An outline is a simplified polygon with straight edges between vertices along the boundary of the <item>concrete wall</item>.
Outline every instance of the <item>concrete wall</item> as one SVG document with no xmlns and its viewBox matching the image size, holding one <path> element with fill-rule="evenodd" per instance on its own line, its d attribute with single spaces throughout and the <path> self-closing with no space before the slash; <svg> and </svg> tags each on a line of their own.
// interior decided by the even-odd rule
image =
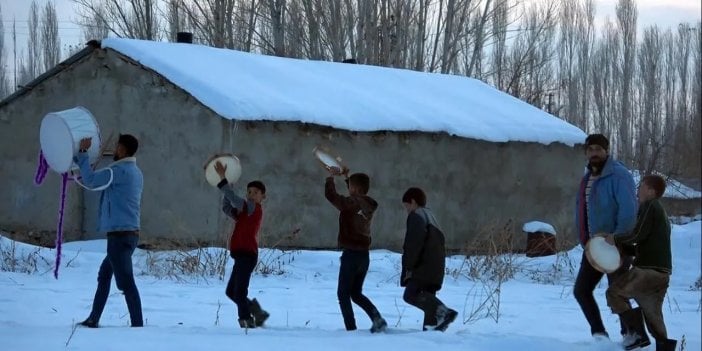
<svg viewBox="0 0 702 351">
<path fill-rule="evenodd" d="M 220 193 L 205 182 L 201 164 L 216 152 L 234 152 L 243 163 L 243 177 L 237 184 L 242 191 L 247 181 L 260 178 L 268 188 L 261 239 L 262 244 L 322 248 L 336 247 L 337 213 L 325 199 L 323 186 L 326 173 L 312 155 L 312 149 L 319 144 L 327 145 L 340 154 L 352 171 L 368 173 L 371 177 L 371 194 L 380 204 L 373 226 L 373 248 L 400 249 L 406 216 L 399 199 L 408 186 L 418 186 L 427 190 L 429 207 L 433 208 L 447 236 L 447 245 L 453 249 L 462 249 L 477 237 L 511 221 L 518 234 L 520 245 L 525 246 L 520 226 L 527 220 L 540 220 L 555 224 L 561 239 L 574 236 L 574 199 L 584 162 L 581 150 L 560 144 L 494 143 L 453 137 L 443 134 L 411 133 L 356 133 L 291 122 L 235 122 L 223 119 L 159 76 L 121 58 L 113 52 L 97 50 L 83 62 L 51 78 L 29 93 L 0 110 L 0 144 L 2 191 L 0 195 L 0 229 L 54 231 L 58 201 L 58 175 L 51 173 L 43 187 L 35 188 L 32 183 L 39 148 L 38 133 L 42 117 L 49 112 L 82 105 L 93 111 L 105 136 L 111 131 L 135 134 L 141 142 L 137 158 L 145 176 L 142 213 L 142 240 L 152 242 L 165 238 L 183 240 L 213 240 L 227 237 L 233 224 L 220 212 Z M 74 185 L 69 195 L 66 226 L 68 239 L 97 237 L 94 231 L 96 194 L 85 194 Z M 296 229 L 302 230 L 296 239 L 284 240 Z M 344 191 L 343 182 L 337 181 L 338 189 Z"/>
</svg>

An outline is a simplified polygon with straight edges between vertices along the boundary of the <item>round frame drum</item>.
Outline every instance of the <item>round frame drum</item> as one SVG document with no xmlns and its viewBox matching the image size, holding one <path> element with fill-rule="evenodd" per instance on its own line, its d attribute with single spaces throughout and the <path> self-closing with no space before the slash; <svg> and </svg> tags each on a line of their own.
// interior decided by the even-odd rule
<svg viewBox="0 0 702 351">
<path fill-rule="evenodd" d="M 215 186 L 220 183 L 220 178 L 215 169 L 215 165 L 217 161 L 226 166 L 225 176 L 229 184 L 233 184 L 237 182 L 241 176 L 242 170 L 240 162 L 238 158 L 232 154 L 218 154 L 209 158 L 206 162 L 204 167 L 206 180 L 210 185 Z"/>
<path fill-rule="evenodd" d="M 343 166 L 341 163 L 341 157 L 334 157 L 328 152 L 324 150 L 319 147 L 315 147 L 313 150 L 314 155 L 322 165 L 326 169 L 333 167 L 337 167 L 340 171 L 343 170 Z"/>
<path fill-rule="evenodd" d="M 597 236 L 590 239 L 587 244 L 585 250 L 586 256 L 591 265 L 598 271 L 609 274 L 617 270 L 621 266 L 622 262 L 621 256 L 617 247 L 606 242 L 604 237 L 600 236 Z"/>
<path fill-rule="evenodd" d="M 59 173 L 64 173 L 79 167 L 73 162 L 74 155 L 78 152 L 79 148 L 80 140 L 84 138 L 92 138 L 91 146 L 88 150 L 88 155 L 91 163 L 94 163 L 100 156 L 100 147 L 101 143 L 98 124 L 96 120 L 93 116 L 86 108 L 79 106 L 71 109 L 49 113 L 43 118 L 40 128 L 40 144 L 43 155 L 51 169 Z"/>
</svg>

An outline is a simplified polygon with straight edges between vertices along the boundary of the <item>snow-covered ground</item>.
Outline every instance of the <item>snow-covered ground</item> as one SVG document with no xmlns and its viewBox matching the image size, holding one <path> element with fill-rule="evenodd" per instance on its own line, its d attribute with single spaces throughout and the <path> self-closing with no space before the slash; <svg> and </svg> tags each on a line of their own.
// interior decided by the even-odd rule
<svg viewBox="0 0 702 351">
<path fill-rule="evenodd" d="M 498 295 L 488 296 L 498 283 L 487 280 L 488 272 L 476 279 L 469 278 L 470 267 L 480 267 L 480 257 L 467 262 L 456 256 L 448 260 L 448 274 L 438 297 L 461 314 L 445 333 L 421 331 L 421 312 L 402 301 L 402 290 L 397 284 L 400 255 L 384 250 L 372 251 L 370 270 L 364 291 L 380 309 L 390 326 L 386 334 L 370 334 L 370 321 L 356 308 L 359 331 L 345 332 L 335 295 L 339 252 L 311 251 L 280 252 L 265 250 L 260 255 L 281 274 L 254 275 L 249 296 L 256 297 L 272 315 L 265 328 L 245 331 L 237 327 L 235 306 L 224 295 L 225 282 L 211 276 L 175 274 L 168 278 L 155 276 L 154 262 L 163 267 L 168 258 L 183 259 L 183 255 L 175 252 L 156 254 L 138 250 L 135 256 L 135 267 L 147 326 L 143 328 L 128 328 L 128 315 L 123 297 L 114 286 L 99 329 L 73 328 L 72 324 L 83 320 L 89 312 L 96 283 L 97 269 L 104 255 L 105 240 L 65 243 L 62 265 L 58 281 L 51 273 L 54 251 L 15 243 L 15 256 L 21 258 L 17 265 L 37 267 L 35 274 L 0 271 L 0 350 L 212 350 L 404 350 L 507 350 L 530 351 L 559 350 L 619 350 L 618 317 L 609 313 L 604 296 L 606 285 L 604 281 L 595 292 L 606 325 L 613 337 L 613 342 L 596 342 L 589 336 L 589 328 L 572 295 L 572 284 L 582 253 L 580 247 L 556 256 L 529 259 L 521 255 L 501 257 L 501 262 L 511 261 L 517 272 L 513 279 L 503 282 L 497 309 Z M 664 314 L 670 337 L 686 340 L 685 350 L 701 350 L 700 290 L 691 288 L 701 275 L 701 221 L 682 226 L 674 226 L 673 239 L 674 272 L 664 307 Z M 5 270 L 13 242 L 0 236 Z M 481 309 L 476 316 L 469 317 L 485 299 L 494 307 Z M 209 249 L 202 257 L 216 258 L 221 250 Z M 230 258 L 227 262 L 227 277 L 232 263 Z"/>
</svg>

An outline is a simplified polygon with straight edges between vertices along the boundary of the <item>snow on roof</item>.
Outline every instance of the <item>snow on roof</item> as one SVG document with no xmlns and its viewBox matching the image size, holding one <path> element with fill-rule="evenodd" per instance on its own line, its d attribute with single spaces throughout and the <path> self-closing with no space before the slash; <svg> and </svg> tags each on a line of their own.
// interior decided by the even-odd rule
<svg viewBox="0 0 702 351">
<path fill-rule="evenodd" d="M 553 226 L 547 223 L 542 222 L 538 221 L 533 221 L 524 224 L 522 230 L 526 233 L 535 233 L 539 232 L 548 233 L 556 236 L 556 232 Z"/>
<path fill-rule="evenodd" d="M 452 135 L 495 142 L 521 141 L 548 144 L 556 142 L 572 145 L 585 142 L 586 134 L 579 128 L 477 80 L 461 76 L 430 73 L 363 65 L 293 59 L 255 54 L 191 44 L 109 38 L 102 41 L 102 46 L 116 51 L 155 71 L 186 91 L 224 118 L 242 120 L 298 121 L 354 131 L 410 131 L 445 132 Z"/>
<path fill-rule="evenodd" d="M 662 174 L 658 174 L 666 179 L 666 189 L 663 195 L 663 198 L 681 199 L 697 199 L 702 198 L 702 193 L 687 186 L 683 184 L 678 181 L 668 177 Z M 639 185 L 641 176 L 639 170 L 632 170 L 631 173 L 634 179 L 635 184 Z"/>
</svg>

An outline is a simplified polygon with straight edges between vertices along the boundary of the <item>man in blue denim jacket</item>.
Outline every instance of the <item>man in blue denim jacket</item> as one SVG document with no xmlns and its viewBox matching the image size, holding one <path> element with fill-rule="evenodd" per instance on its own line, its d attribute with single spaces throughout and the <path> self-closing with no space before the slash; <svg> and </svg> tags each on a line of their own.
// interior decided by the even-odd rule
<svg viewBox="0 0 702 351">
<path fill-rule="evenodd" d="M 84 185 L 91 188 L 103 188 L 100 198 L 98 232 L 107 232 L 107 254 L 100 267 L 98 275 L 98 284 L 93 303 L 92 310 L 88 318 L 79 324 L 87 327 L 96 328 L 108 298 L 113 274 L 117 287 L 124 293 L 131 320 L 131 327 L 143 327 L 143 321 L 140 296 L 134 278 L 131 258 L 139 240 L 141 198 L 143 189 L 143 174 L 136 164 L 135 154 L 138 148 L 138 140 L 132 135 L 123 134 L 119 136 L 114 156 L 114 162 L 107 167 L 97 171 L 92 170 L 87 152 L 91 145 L 91 138 L 80 140 L 79 153 L 74 159 L 80 168 L 81 180 Z"/>
<path fill-rule="evenodd" d="M 617 235 L 630 232 L 636 223 L 637 207 L 636 188 L 632 175 L 625 166 L 608 155 L 609 143 L 608 139 L 602 134 L 591 134 L 586 139 L 585 145 L 588 162 L 587 170 L 581 181 L 576 202 L 576 221 L 580 242 L 584 247 L 591 238 L 598 234 L 605 233 Z M 574 287 L 574 294 L 591 328 L 591 334 L 596 337 L 609 337 L 603 324 L 599 309 L 593 295 L 594 290 L 604 274 L 594 268 L 583 253 L 580 267 Z M 632 261 L 631 257 L 624 257 L 622 267 L 615 272 L 607 275 L 610 285 L 618 276 L 627 271 Z M 622 323 L 621 335 L 629 334 Z"/>
</svg>

